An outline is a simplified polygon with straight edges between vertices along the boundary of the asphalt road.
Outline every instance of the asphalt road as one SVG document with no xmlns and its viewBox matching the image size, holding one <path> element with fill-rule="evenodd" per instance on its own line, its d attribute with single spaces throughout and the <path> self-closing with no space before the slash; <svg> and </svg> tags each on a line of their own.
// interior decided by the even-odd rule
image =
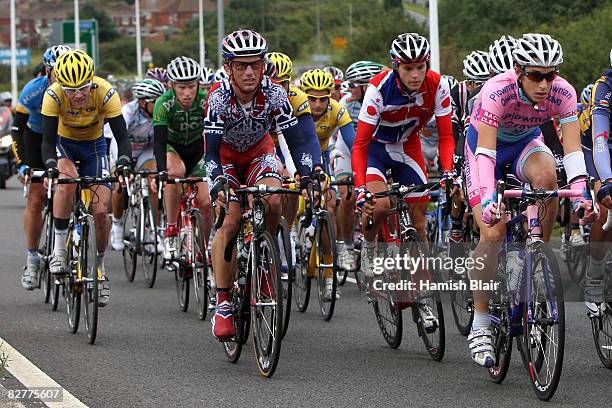
<svg viewBox="0 0 612 408">
<path fill-rule="evenodd" d="M 237 365 L 227 362 L 220 343 L 212 337 L 210 321 L 199 321 L 192 303 L 188 313 L 179 312 L 172 275 L 161 269 L 154 289 L 146 289 L 141 273 L 132 284 L 124 278 L 120 253 L 109 253 L 106 261 L 111 280 L 111 304 L 100 312 L 98 336 L 95 346 L 87 345 L 83 322 L 77 335 L 69 333 L 62 301 L 59 312 L 52 312 L 50 306 L 42 303 L 40 291 L 26 292 L 20 285 L 21 268 L 25 261 L 22 219 L 23 197 L 14 179 L 0 194 L 0 336 L 83 403 L 91 407 L 207 407 L 212 406 L 313 407 L 404 406 L 499 407 L 545 405 L 535 398 L 518 353 L 514 353 L 510 372 L 502 385 L 492 384 L 486 371 L 470 362 L 466 339 L 455 330 L 450 307 L 446 307 L 447 347 L 442 363 L 430 359 L 410 319 L 405 317 L 404 340 L 398 350 L 389 349 L 380 333 L 372 309 L 363 299 L 353 284 L 342 287 L 342 297 L 331 322 L 324 322 L 312 306 L 304 315 L 294 309 L 288 333 L 282 345 L 281 360 L 273 379 L 264 379 L 258 375 L 250 339 Z M 565 358 L 561 382 L 554 398 L 545 406 L 609 406 L 611 396 L 612 371 L 604 369 L 595 352 L 589 323 L 580 303 L 568 303 Z M 318 303 L 313 292 L 312 305 Z"/>
</svg>

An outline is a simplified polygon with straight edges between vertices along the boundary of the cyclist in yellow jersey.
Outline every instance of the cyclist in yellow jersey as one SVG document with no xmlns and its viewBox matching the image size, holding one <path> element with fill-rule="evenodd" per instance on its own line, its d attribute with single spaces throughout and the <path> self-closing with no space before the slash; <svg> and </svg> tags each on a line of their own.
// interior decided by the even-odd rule
<svg viewBox="0 0 612 408">
<path fill-rule="evenodd" d="M 122 171 L 130 164 L 131 148 L 122 114 L 120 98 L 115 89 L 106 81 L 94 75 L 94 61 L 82 50 L 74 50 L 63 54 L 57 59 L 54 70 L 57 81 L 49 87 L 44 95 L 42 109 L 42 157 L 50 178 L 76 177 L 81 176 L 103 177 L 109 175 L 109 166 L 107 156 L 107 146 L 102 132 L 105 121 L 108 121 L 118 146 L 118 154 L 117 167 Z M 58 185 L 54 199 L 53 208 L 55 231 L 55 244 L 50 268 L 51 274 L 64 274 L 67 270 L 66 239 L 75 186 L 70 184 Z M 110 184 L 92 186 L 93 195 L 98 198 L 92 201 L 92 214 L 94 218 L 98 256 L 98 264 L 104 279 L 100 288 L 99 306 L 107 306 L 111 294 L 103 263 L 106 245 L 108 241 L 109 225 L 108 219 L 110 195 Z"/>
<path fill-rule="evenodd" d="M 299 88 L 291 84 L 292 62 L 290 58 L 285 54 L 278 52 L 271 52 L 266 55 L 267 66 L 266 69 L 266 74 L 284 87 L 287 92 L 289 100 L 295 115 L 298 119 L 298 127 L 300 132 L 316 139 L 315 127 L 307 95 Z M 282 174 L 284 176 L 292 176 L 297 172 L 289 154 L 286 160 L 279 141 L 279 137 L 282 138 L 282 133 L 279 131 L 271 134 L 276 146 L 277 154 L 284 167 Z M 291 228 L 298 208 L 298 197 L 293 196 L 287 196 L 283 206 L 283 215 Z M 292 246 L 295 244 L 292 239 Z"/>
<path fill-rule="evenodd" d="M 330 159 L 330 138 L 337 132 L 351 151 L 356 133 L 351 118 L 346 109 L 331 97 L 334 86 L 334 79 L 331 74 L 318 69 L 305 72 L 300 79 L 300 88 L 307 94 L 315 125 L 316 133 L 321 147 L 323 167 L 326 174 L 333 174 Z M 336 203 L 337 193 L 332 187 L 328 192 L 326 205 L 334 226 L 334 232 L 337 237 Z"/>
</svg>

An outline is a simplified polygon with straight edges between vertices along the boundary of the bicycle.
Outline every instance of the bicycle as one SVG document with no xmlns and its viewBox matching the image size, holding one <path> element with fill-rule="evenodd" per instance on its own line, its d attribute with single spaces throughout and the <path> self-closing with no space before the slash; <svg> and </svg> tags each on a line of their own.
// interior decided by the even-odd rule
<svg viewBox="0 0 612 408">
<path fill-rule="evenodd" d="M 506 190 L 504 181 L 497 181 L 498 209 L 502 201 L 506 198 L 508 211 L 512 218 L 506 222 L 507 234 L 498 264 L 498 282 L 502 283 L 494 293 L 489 305 L 496 362 L 494 366 L 488 369 L 490 376 L 495 383 L 502 383 L 508 371 L 512 349 L 512 343 L 514 336 L 524 364 L 527 369 L 532 387 L 537 397 L 542 400 L 549 400 L 554 394 L 559 383 L 563 362 L 565 335 L 565 315 L 563 287 L 558 264 L 552 250 L 543 242 L 540 223 L 541 211 L 547 207 L 537 203 L 556 197 L 582 197 L 583 192 L 579 190 L 563 189 L 551 190 L 531 189 L 529 184 L 524 184 L 522 189 Z M 524 263 L 521 269 L 508 278 L 506 272 L 506 263 L 505 256 L 508 250 L 514 250 L 519 243 L 519 256 L 524 254 Z M 588 182 L 592 197 L 594 197 L 592 182 Z"/>
<path fill-rule="evenodd" d="M 431 358 L 439 362 L 443 358 L 445 350 L 445 333 L 444 316 L 440 294 L 434 285 L 439 281 L 435 269 L 430 271 L 426 261 L 428 254 L 425 245 L 412 224 L 405 199 L 409 193 L 427 192 L 439 185 L 439 182 L 407 187 L 392 182 L 388 191 L 366 194 L 366 200 L 371 201 L 373 197 L 391 199 L 391 209 L 377 236 L 377 257 L 387 259 L 401 255 L 417 261 L 412 264 L 419 270 L 411 271 L 405 267 L 383 268 L 379 289 L 375 281 L 370 283 L 369 293 L 378 325 L 385 340 L 391 348 L 397 348 L 401 344 L 403 327 L 402 310 L 411 307 L 412 317 L 418 332 Z M 373 223 L 370 217 L 365 228 L 370 229 Z M 435 317 L 427 322 L 426 315 Z M 426 281 L 426 288 L 420 287 Z M 435 289 L 429 289 L 432 282 Z M 397 284 L 405 285 L 397 289 Z"/>
<path fill-rule="evenodd" d="M 600 307 L 601 312 L 598 316 L 593 315 L 589 315 L 595 347 L 598 355 L 605 368 L 612 369 L 612 264 L 609 260 L 606 264 L 606 270 L 604 282 L 605 294 L 605 305 Z"/>
<path fill-rule="evenodd" d="M 361 236 L 359 228 L 360 218 L 355 210 L 355 230 L 353 233 L 353 241 L 354 245 L 353 249 L 353 253 L 355 257 L 357 267 L 353 270 L 346 269 L 338 265 L 337 270 L 337 277 L 338 285 L 341 286 L 346 282 L 349 272 L 353 272 L 355 275 L 356 282 L 359 288 L 361 283 L 357 274 L 358 266 L 360 263 L 360 250 L 361 246 L 360 237 Z M 333 186 L 348 186 L 348 197 L 346 198 L 350 200 L 353 193 L 354 182 L 351 176 L 344 180 L 337 180 L 330 183 Z"/>
<path fill-rule="evenodd" d="M 294 283 L 295 299 L 298 310 L 303 313 L 307 310 L 309 303 L 312 279 L 317 279 L 317 288 L 320 312 L 324 320 L 328 321 L 332 318 L 335 306 L 338 279 L 337 272 L 337 252 L 335 236 L 331 218 L 325 209 L 325 199 L 322 194 L 319 200 L 314 200 L 314 190 L 320 191 L 320 180 L 314 180 L 313 184 L 309 185 L 308 190 L 309 199 L 304 212 L 299 218 L 297 226 L 296 259 L 296 277 Z M 328 287 L 327 279 L 331 279 L 331 292 Z"/>
<path fill-rule="evenodd" d="M 98 267 L 96 233 L 93 217 L 90 212 L 90 206 L 95 193 L 88 186 L 118 182 L 118 177 L 94 177 L 86 176 L 75 178 L 62 178 L 54 180 L 54 184 L 76 184 L 76 190 L 73 203 L 73 211 L 69 223 L 66 247 L 68 258 L 68 272 L 55 278 L 55 291 L 61 287 L 66 306 L 67 319 L 69 327 L 72 333 L 76 333 L 79 327 L 81 303 L 84 303 L 85 325 L 89 345 L 94 343 L 97 335 L 98 319 L 98 308 L 99 284 L 103 281 L 100 269 Z"/>
<path fill-rule="evenodd" d="M 202 216 L 199 210 L 199 203 L 197 197 L 198 189 L 197 184 L 208 180 L 203 177 L 188 177 L 186 178 L 173 178 L 166 180 L 166 184 L 184 184 L 183 191 L 181 196 L 177 226 L 179 230 L 177 252 L 174 258 L 166 264 L 167 270 L 174 272 L 177 295 L 180 309 L 185 312 L 189 309 L 189 281 L 193 278 L 198 315 L 201 320 L 205 319 L 208 311 L 210 286 L 208 279 L 208 270 L 210 266 Z M 158 188 L 159 203 L 163 202 L 163 188 Z"/>
<path fill-rule="evenodd" d="M 139 257 L 140 257 L 145 281 L 149 288 L 153 287 L 156 279 L 158 258 L 158 237 L 155 219 L 149 192 L 149 184 L 148 177 L 151 173 L 149 170 L 132 172 L 135 176 L 133 184 L 126 178 L 127 208 L 124 217 L 125 222 L 124 231 L 124 248 L 122 252 L 124 270 L 129 283 L 134 280 Z"/>
<path fill-rule="evenodd" d="M 235 248 L 236 252 L 236 266 L 235 279 L 231 291 L 233 321 L 236 331 L 234 338 L 223 342 L 224 350 L 229 360 L 233 363 L 237 362 L 247 338 L 251 325 L 253 332 L 253 341 L 257 365 L 261 375 L 268 378 L 273 375 L 279 361 L 283 329 L 283 299 L 279 251 L 276 237 L 269 233 L 265 228 L 265 219 L 264 196 L 272 194 L 301 194 L 297 191 L 287 188 L 258 185 L 253 187 L 242 187 L 231 192 L 239 198 L 241 213 L 240 223 L 237 236 L 226 248 L 224 255 L 226 260 L 231 260 Z M 215 226 L 220 228 L 226 215 L 229 211 L 229 199 L 230 189 L 226 184 L 225 191 L 226 203 L 220 210 Z M 249 196 L 253 196 L 252 207 L 249 207 Z"/>
</svg>

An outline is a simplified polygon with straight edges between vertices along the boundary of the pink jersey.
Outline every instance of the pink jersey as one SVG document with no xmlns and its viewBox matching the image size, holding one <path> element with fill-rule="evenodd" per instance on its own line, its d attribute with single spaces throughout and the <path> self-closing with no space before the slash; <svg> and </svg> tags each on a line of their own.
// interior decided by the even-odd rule
<svg viewBox="0 0 612 408">
<path fill-rule="evenodd" d="M 522 139 L 530 134 L 543 123 L 554 117 L 558 117 L 561 124 L 577 121 L 577 101 L 575 89 L 564 79 L 558 76 L 552 83 L 552 87 L 546 100 L 538 105 L 534 105 L 524 96 L 517 83 L 518 74 L 512 69 L 488 80 L 479 94 L 470 118 L 470 123 L 476 126 L 479 122 L 489 125 L 498 129 L 497 136 L 498 140 L 505 142 L 515 142 Z"/>
</svg>

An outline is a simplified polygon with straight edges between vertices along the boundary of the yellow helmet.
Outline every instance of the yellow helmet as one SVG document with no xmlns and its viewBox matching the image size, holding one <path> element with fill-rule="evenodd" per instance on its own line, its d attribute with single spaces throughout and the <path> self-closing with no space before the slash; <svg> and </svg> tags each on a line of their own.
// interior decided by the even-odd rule
<svg viewBox="0 0 612 408">
<path fill-rule="evenodd" d="M 275 79 L 281 79 L 279 78 L 290 80 L 291 75 L 292 71 L 292 62 L 290 58 L 285 54 L 278 52 L 271 52 L 266 54 L 266 58 L 272 62 L 276 68 Z"/>
<path fill-rule="evenodd" d="M 315 69 L 307 71 L 301 76 L 300 81 L 300 88 L 308 94 L 308 91 L 313 90 L 323 91 L 327 91 L 331 94 L 334 87 L 334 80 L 331 74 L 324 71 L 320 69 Z"/>
<path fill-rule="evenodd" d="M 58 83 L 63 86 L 73 88 L 80 87 L 92 79 L 94 72 L 94 64 L 92 59 L 88 54 L 81 50 L 74 50 L 62 54 L 57 60 L 54 69 L 55 76 Z"/>
</svg>

